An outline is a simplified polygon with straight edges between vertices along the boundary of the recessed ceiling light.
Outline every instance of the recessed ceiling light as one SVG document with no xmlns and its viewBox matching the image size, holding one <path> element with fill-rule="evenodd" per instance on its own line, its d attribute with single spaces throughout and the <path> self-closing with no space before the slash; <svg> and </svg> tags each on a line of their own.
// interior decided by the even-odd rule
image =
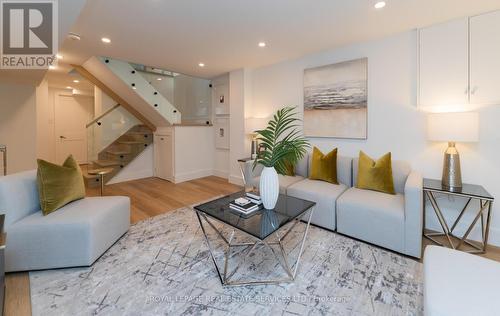
<svg viewBox="0 0 500 316">
<path fill-rule="evenodd" d="M 67 86 L 66 89 L 74 89 L 70 86 Z"/>
<path fill-rule="evenodd" d="M 198 63 L 199 67 L 203 67 L 206 65 L 203 63 L 199 63 L 199 65 Z"/>
<path fill-rule="evenodd" d="M 100 40 L 102 40 L 102 42 L 107 43 L 111 43 L 111 40 L 108 38 L 104 37 Z"/>
<path fill-rule="evenodd" d="M 79 83 L 81 81 L 74 79 L 76 80 L 73 80 L 74 83 Z"/>
<path fill-rule="evenodd" d="M 163 79 L 159 77 L 158 76 L 157 80 L 160 81 Z"/>
<path fill-rule="evenodd" d="M 63 56 L 59 54 L 57 54 L 56 57 L 58 59 L 63 59 Z"/>
<path fill-rule="evenodd" d="M 81 40 L 81 36 L 78 34 L 70 32 L 68 35 L 69 38 L 73 40 L 77 41 Z"/>
<path fill-rule="evenodd" d="M 377 9 L 381 9 L 385 7 L 386 6 L 386 2 L 384 1 L 380 1 L 378 2 L 373 6 Z"/>
<path fill-rule="evenodd" d="M 259 42 L 258 45 L 260 47 L 266 47 L 266 43 L 264 42 Z"/>
<path fill-rule="evenodd" d="M 52 70 L 56 69 L 56 67 L 52 65 L 51 66 L 50 64 L 49 69 Z"/>
</svg>

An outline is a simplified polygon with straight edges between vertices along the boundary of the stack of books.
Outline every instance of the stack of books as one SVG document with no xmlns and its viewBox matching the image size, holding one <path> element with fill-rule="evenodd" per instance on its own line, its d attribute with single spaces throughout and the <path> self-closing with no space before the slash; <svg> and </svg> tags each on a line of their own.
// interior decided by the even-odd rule
<svg viewBox="0 0 500 316">
<path fill-rule="evenodd" d="M 252 202 L 256 204 L 261 205 L 262 203 L 261 198 L 259 194 L 260 193 L 256 191 L 246 192 L 246 198 L 250 200 Z"/>
<path fill-rule="evenodd" d="M 229 208 L 239 213 L 244 215 L 248 215 L 252 214 L 257 211 L 261 208 L 261 203 L 256 203 L 252 202 L 249 198 L 244 197 L 234 200 L 236 201 L 230 202 Z"/>
</svg>

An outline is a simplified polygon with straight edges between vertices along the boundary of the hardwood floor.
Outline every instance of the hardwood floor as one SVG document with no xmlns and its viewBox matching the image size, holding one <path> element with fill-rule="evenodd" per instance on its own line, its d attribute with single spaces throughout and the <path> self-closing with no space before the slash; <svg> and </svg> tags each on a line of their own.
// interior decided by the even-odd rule
<svg viewBox="0 0 500 316">
<path fill-rule="evenodd" d="M 105 186 L 105 195 L 120 195 L 129 196 L 131 200 L 131 222 L 135 223 L 141 220 L 172 211 L 181 207 L 193 205 L 220 196 L 236 192 L 242 188 L 229 183 L 224 179 L 212 176 L 178 184 L 174 184 L 157 178 L 150 178 L 110 185 Z M 18 316 L 31 315 L 30 289 L 28 273 L 8 273 L 6 277 L 6 288 L 4 310 L 6 316 L 14 315 Z M 500 248 L 490 246 L 488 252 L 483 256 L 500 262 Z M 99 196 L 99 188 L 92 188 L 87 190 L 87 196 Z M 431 242 L 423 238 L 423 248 Z"/>
<path fill-rule="evenodd" d="M 116 195 L 129 196 L 131 200 L 131 223 L 135 223 L 141 220 L 172 211 L 179 208 L 192 205 L 224 195 L 240 191 L 241 187 L 231 184 L 225 179 L 212 176 L 178 184 L 174 184 L 170 182 L 156 178 L 150 178 L 110 185 L 105 186 L 104 195 Z M 28 273 L 23 272 L 21 273 L 10 273 L 6 275 L 6 286 L 4 310 L 4 315 L 9 316 L 31 316 L 30 290 Z M 87 189 L 87 196 L 99 196 L 99 188 L 91 188 Z"/>
</svg>

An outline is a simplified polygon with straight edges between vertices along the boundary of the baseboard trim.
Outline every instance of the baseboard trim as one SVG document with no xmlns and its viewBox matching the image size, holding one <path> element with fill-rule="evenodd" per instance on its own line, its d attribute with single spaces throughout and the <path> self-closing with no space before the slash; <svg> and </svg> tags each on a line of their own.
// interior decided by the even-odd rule
<svg viewBox="0 0 500 316">
<path fill-rule="evenodd" d="M 226 171 L 220 170 L 215 170 L 214 168 L 213 173 L 213 175 L 218 177 L 228 179 L 229 175 L 230 174 Z"/>
<path fill-rule="evenodd" d="M 230 175 L 228 178 L 229 183 L 237 185 L 243 186 L 244 184 L 243 178 L 240 176 L 236 176 Z"/>
<path fill-rule="evenodd" d="M 204 177 L 210 176 L 214 174 L 214 171 L 210 169 L 206 169 L 204 170 L 200 170 L 189 172 L 176 174 L 173 179 L 175 184 L 184 182 Z"/>
</svg>

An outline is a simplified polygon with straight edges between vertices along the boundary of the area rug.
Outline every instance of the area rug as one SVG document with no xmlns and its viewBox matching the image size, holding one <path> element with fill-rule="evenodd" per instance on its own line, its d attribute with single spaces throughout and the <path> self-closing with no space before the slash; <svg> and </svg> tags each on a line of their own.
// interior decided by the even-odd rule
<svg viewBox="0 0 500 316">
<path fill-rule="evenodd" d="M 423 313 L 422 265 L 416 261 L 370 245 L 315 227 L 310 228 L 296 279 L 293 283 L 236 287 L 222 287 L 212 262 L 195 214 L 191 208 L 187 207 L 137 223 L 91 267 L 30 272 L 32 315 L 381 315 L 419 315 Z M 257 248 L 242 260 L 243 255 L 235 253 L 230 259 L 231 265 L 239 268 L 235 275 L 261 277 L 283 274 L 283 270 L 269 249 Z M 285 242 L 285 248 L 290 256 L 290 263 L 294 262 L 293 256 L 297 255 L 304 225 L 298 224 Z M 208 230 L 210 238 L 214 243 L 217 261 L 222 266 L 222 243 L 218 242 L 214 231 Z M 249 237 L 237 235 L 241 242 Z"/>
</svg>

